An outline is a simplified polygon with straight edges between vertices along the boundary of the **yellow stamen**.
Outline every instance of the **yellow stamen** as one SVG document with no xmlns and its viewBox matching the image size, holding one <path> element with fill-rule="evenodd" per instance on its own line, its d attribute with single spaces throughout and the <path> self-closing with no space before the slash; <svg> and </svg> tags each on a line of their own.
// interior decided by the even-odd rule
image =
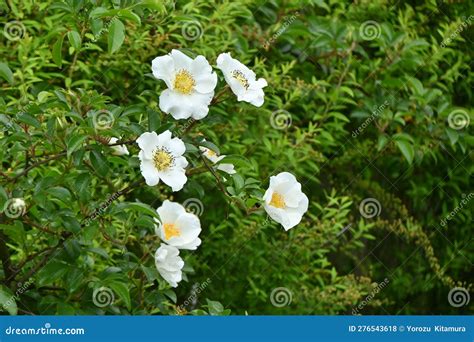
<svg viewBox="0 0 474 342">
<path fill-rule="evenodd" d="M 208 149 L 207 152 L 208 156 L 211 157 L 215 156 L 217 155 L 215 151 Z"/>
<path fill-rule="evenodd" d="M 282 195 L 276 192 L 275 191 L 272 195 L 272 196 L 271 200 L 269 204 L 277 208 L 285 208 L 286 205 L 285 204 L 284 199 Z"/>
<path fill-rule="evenodd" d="M 249 87 L 249 83 L 247 79 L 242 72 L 238 70 L 235 70 L 231 73 L 234 79 L 235 78 L 247 91 Z"/>
<path fill-rule="evenodd" d="M 183 94 L 189 95 L 193 90 L 194 87 L 196 83 L 194 79 L 190 73 L 186 70 L 182 69 L 176 74 L 174 82 L 174 90 L 176 90 Z"/>
<path fill-rule="evenodd" d="M 156 150 L 153 155 L 153 161 L 155 166 L 158 171 L 165 171 L 170 168 L 173 164 L 174 163 L 174 159 L 172 155 L 167 151 L 163 149 L 159 149 L 161 150 Z"/>
<path fill-rule="evenodd" d="M 165 239 L 168 240 L 173 237 L 179 237 L 181 234 L 180 230 L 177 228 L 175 224 L 169 223 L 165 223 L 163 226 L 164 229 Z"/>
</svg>

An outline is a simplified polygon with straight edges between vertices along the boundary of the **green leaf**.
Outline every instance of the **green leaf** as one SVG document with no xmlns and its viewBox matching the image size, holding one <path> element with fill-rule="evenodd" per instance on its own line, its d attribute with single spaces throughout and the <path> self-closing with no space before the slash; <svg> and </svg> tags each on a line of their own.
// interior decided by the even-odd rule
<svg viewBox="0 0 474 342">
<path fill-rule="evenodd" d="M 127 9 L 120 9 L 117 14 L 120 18 L 124 18 L 128 19 L 132 21 L 138 25 L 141 25 L 141 20 L 139 16 L 131 11 Z"/>
<path fill-rule="evenodd" d="M 76 311 L 74 307 L 66 303 L 61 302 L 57 304 L 57 308 L 56 313 L 58 315 L 75 315 Z"/>
<path fill-rule="evenodd" d="M 222 315 L 224 308 L 222 304 L 216 301 L 214 301 L 207 299 L 207 306 L 209 310 L 209 314 L 214 316 L 215 315 Z"/>
<path fill-rule="evenodd" d="M 220 151 L 218 147 L 216 145 L 209 141 L 203 141 L 198 144 L 201 146 L 203 146 L 211 150 L 217 154 L 220 155 Z"/>
<path fill-rule="evenodd" d="M 158 217 L 157 214 L 156 210 L 149 205 L 144 203 L 136 202 L 124 202 L 119 204 L 114 208 L 114 212 L 120 212 L 126 209 L 132 209 L 132 210 L 144 213 L 153 217 Z"/>
<path fill-rule="evenodd" d="M 90 156 L 90 160 L 93 167 L 98 174 L 102 176 L 106 176 L 109 170 L 109 167 L 105 158 L 101 153 L 95 150 L 92 150 Z"/>
<path fill-rule="evenodd" d="M 410 165 L 411 164 L 412 164 L 414 156 L 414 148 L 412 144 L 405 140 L 397 140 L 395 141 L 398 147 Z"/>
<path fill-rule="evenodd" d="M 232 177 L 234 181 L 235 187 L 237 193 L 241 193 L 240 192 L 244 185 L 244 180 L 242 176 L 238 174 L 233 174 Z"/>
<path fill-rule="evenodd" d="M 13 84 L 13 74 L 11 70 L 7 64 L 5 63 L 0 63 L 0 77 L 4 78 L 8 83 Z"/>
<path fill-rule="evenodd" d="M 0 184 L 0 211 L 3 210 L 5 204 L 8 199 L 8 195 L 2 186 Z"/>
<path fill-rule="evenodd" d="M 44 267 L 40 269 L 36 278 L 37 280 L 38 286 L 42 286 L 54 283 L 57 280 L 61 279 L 65 274 L 68 270 L 68 266 L 64 262 L 56 261 L 52 261 L 47 263 Z"/>
<path fill-rule="evenodd" d="M 69 158 L 73 152 L 74 152 L 79 148 L 80 148 L 82 144 L 87 138 L 87 136 L 81 135 L 74 135 L 70 137 L 69 138 L 67 142 L 67 158 Z"/>
<path fill-rule="evenodd" d="M 129 290 L 127 286 L 123 283 L 117 282 L 111 282 L 109 285 L 112 289 L 124 302 L 128 310 L 131 310 L 131 300 Z"/>
<path fill-rule="evenodd" d="M 445 129 L 448 137 L 450 139 L 451 145 L 455 145 L 459 138 L 459 133 L 455 130 L 449 127 L 448 127 Z"/>
<path fill-rule="evenodd" d="M 80 34 L 76 31 L 71 31 L 69 32 L 68 32 L 67 36 L 70 43 L 74 48 L 74 49 L 79 50 L 81 46 L 81 38 Z"/>
<path fill-rule="evenodd" d="M 386 135 L 381 135 L 378 137 L 377 150 L 377 151 L 381 151 L 387 143 L 388 141 L 388 139 Z"/>
<path fill-rule="evenodd" d="M 63 187 L 57 186 L 56 187 L 52 187 L 47 189 L 46 192 L 54 197 L 59 199 L 63 202 L 66 203 L 70 201 L 71 199 L 71 194 L 69 190 Z"/>
<path fill-rule="evenodd" d="M 62 65 L 62 48 L 64 37 L 65 36 L 61 35 L 53 46 L 52 53 L 53 60 L 55 64 L 59 67 L 63 66 Z"/>
<path fill-rule="evenodd" d="M 218 164 L 227 163 L 234 164 L 235 166 L 239 165 L 244 166 L 251 167 L 252 165 L 249 159 L 241 155 L 226 155 L 223 159 L 218 162 Z"/>
<path fill-rule="evenodd" d="M 189 143 L 185 143 L 186 151 L 186 152 L 190 153 L 191 152 L 197 152 L 200 150 L 194 145 Z"/>
<path fill-rule="evenodd" d="M 176 303 L 177 301 L 177 297 L 175 293 L 171 290 L 165 290 L 164 293 L 173 303 Z"/>
<path fill-rule="evenodd" d="M 166 13 L 166 8 L 164 2 L 163 2 L 160 0 L 144 0 L 139 3 L 139 6 L 141 6 L 154 10 L 159 11 L 163 13 Z"/>
<path fill-rule="evenodd" d="M 33 116 L 27 113 L 22 113 L 22 114 L 18 116 L 18 120 L 36 128 L 40 128 L 41 125 L 39 121 Z"/>
<path fill-rule="evenodd" d="M 113 53 L 119 49 L 123 43 L 125 38 L 125 28 L 122 22 L 118 19 L 114 19 L 111 25 L 110 25 L 108 37 L 108 51 L 111 55 Z"/>
<path fill-rule="evenodd" d="M 410 76 L 406 76 L 407 81 L 412 85 L 411 89 L 414 89 L 416 94 L 422 96 L 425 92 L 424 88 L 421 82 L 416 78 Z"/>
<path fill-rule="evenodd" d="M 0 285 L 0 304 L 2 308 L 7 310 L 10 315 L 17 315 L 17 306 L 15 298 L 13 294 L 10 289 L 2 285 Z"/>
<path fill-rule="evenodd" d="M 158 129 L 161 123 L 160 116 L 156 111 L 151 110 L 147 110 L 148 116 L 148 121 L 149 131 L 152 132 Z"/>
</svg>

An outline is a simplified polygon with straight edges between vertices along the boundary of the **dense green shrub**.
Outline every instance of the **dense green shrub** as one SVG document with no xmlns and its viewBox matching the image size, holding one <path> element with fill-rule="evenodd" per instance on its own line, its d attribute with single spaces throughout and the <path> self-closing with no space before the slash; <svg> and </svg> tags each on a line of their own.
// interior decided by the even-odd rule
<svg viewBox="0 0 474 342">
<path fill-rule="evenodd" d="M 191 311 L 196 314 L 387 314 L 472 313 L 472 305 L 451 306 L 447 294 L 455 287 L 471 288 L 474 251 L 472 241 L 472 112 L 474 78 L 471 69 L 474 18 L 469 3 L 433 1 L 244 1 L 118 1 L 70 0 L 64 2 L 21 0 L 7 0 L 1 5 L 2 23 L 0 71 L 0 209 L 0 255 L 3 266 L 0 298 L 5 312 L 26 314 L 181 314 Z M 262 108 L 235 99 L 218 70 L 218 92 L 204 120 L 175 120 L 158 109 L 158 98 L 166 86 L 151 75 L 151 61 L 177 48 L 192 58 L 203 54 L 214 67 L 219 53 L 228 52 L 268 81 Z M 175 290 L 156 272 L 153 256 L 160 243 L 154 229 L 154 211 L 165 199 L 197 205 L 203 230 L 199 249 L 181 254 L 185 260 L 184 279 Z M 174 192 L 166 185 L 146 186 L 140 172 L 136 139 L 144 131 L 168 131 L 186 141 L 189 179 L 182 191 Z M 311 203 L 301 223 L 287 232 L 257 207 L 271 176 L 283 171 L 294 173 Z M 199 152 L 200 145 L 220 150 L 239 172 L 232 176 L 212 168 Z M 128 147 L 130 156 L 114 156 L 107 140 L 118 136 Z M 114 121 L 103 130 L 96 127 L 99 113 L 111 113 Z M 101 292 L 114 298 L 106 306 L 96 305 Z M 20 214 L 6 215 L 13 206 Z"/>
</svg>

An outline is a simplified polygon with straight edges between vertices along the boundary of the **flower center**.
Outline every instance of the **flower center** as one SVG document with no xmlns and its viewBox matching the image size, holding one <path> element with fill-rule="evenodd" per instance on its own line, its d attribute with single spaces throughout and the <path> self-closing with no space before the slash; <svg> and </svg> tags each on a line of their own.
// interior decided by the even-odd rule
<svg viewBox="0 0 474 342">
<path fill-rule="evenodd" d="M 249 83 L 247 79 L 241 71 L 237 70 L 233 70 L 231 73 L 234 79 L 235 78 L 247 91 L 249 87 Z"/>
<path fill-rule="evenodd" d="M 170 223 L 166 223 L 163 225 L 164 229 L 165 239 L 168 240 L 173 237 L 179 237 L 181 234 L 180 230 L 176 226 L 175 224 Z"/>
<path fill-rule="evenodd" d="M 189 95 L 192 91 L 196 83 L 194 79 L 191 75 L 187 70 L 182 69 L 176 74 L 174 82 L 174 90 L 176 90 L 183 94 Z"/>
<path fill-rule="evenodd" d="M 208 156 L 211 157 L 218 155 L 215 153 L 217 152 L 215 152 L 212 150 L 208 149 L 207 152 Z"/>
<path fill-rule="evenodd" d="M 153 157 L 153 161 L 155 166 L 158 171 L 165 171 L 171 167 L 174 163 L 174 158 L 167 150 L 163 149 L 159 149 L 154 152 Z"/>
<path fill-rule="evenodd" d="M 269 204 L 277 208 L 285 208 L 285 204 L 284 199 L 282 195 L 276 192 L 273 192 L 271 200 Z"/>
</svg>

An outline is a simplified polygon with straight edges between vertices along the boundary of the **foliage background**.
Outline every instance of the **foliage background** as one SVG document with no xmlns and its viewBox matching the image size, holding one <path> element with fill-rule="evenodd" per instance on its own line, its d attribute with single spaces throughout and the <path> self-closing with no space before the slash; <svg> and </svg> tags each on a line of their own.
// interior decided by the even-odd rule
<svg viewBox="0 0 474 342">
<path fill-rule="evenodd" d="M 470 289 L 474 251 L 472 240 L 472 202 L 468 202 L 443 226 L 442 221 L 472 193 L 472 125 L 453 130 L 447 117 L 456 109 L 472 120 L 473 87 L 472 58 L 472 8 L 469 2 L 423 1 L 198 1 L 17 1 L 7 0 L 0 5 L 3 31 L 10 22 L 21 23 L 19 40 L 11 30 L 0 36 L 0 163 L 0 209 L 12 198 L 24 198 L 26 206 L 25 214 L 14 219 L 0 213 L 1 299 L 4 313 L 35 314 L 258 314 L 349 314 L 364 301 L 360 314 L 472 314 L 472 302 L 459 308 L 449 305 L 448 292 L 457 285 Z M 228 52 L 268 80 L 264 107 L 256 108 L 229 95 L 211 107 L 209 116 L 197 123 L 173 120 L 160 111 L 156 101 L 165 84 L 150 77 L 150 60 L 177 47 L 192 57 L 202 53 L 213 66 L 219 53 Z M 181 202 L 192 197 L 202 202 L 203 245 L 194 252 L 184 253 L 187 279 L 172 290 L 155 271 L 153 255 L 159 244 L 152 225 L 153 211 L 166 197 Z M 129 143 L 130 157 L 113 156 L 104 139 L 115 136 L 129 142 L 145 131 L 170 129 L 187 142 L 192 175 L 182 192 L 171 193 L 168 186 L 146 187 L 139 171 L 136 145 Z M 287 233 L 261 211 L 246 213 L 268 185 L 268 177 L 282 171 L 294 172 L 311 202 L 302 223 Z M 225 195 L 211 172 L 206 173 L 196 148 L 203 136 L 217 146 L 236 165 L 238 176 L 217 175 L 230 195 Z M 380 212 L 373 219 L 362 216 L 358 205 L 368 197 L 380 202 Z M 101 308 L 93 303 L 94 290 L 105 286 L 115 295 L 111 304 Z M 94 126 L 93 116 L 104 109 L 114 114 L 113 126 L 101 131 Z M 283 286 L 290 292 L 292 301 L 283 307 L 272 305 L 271 292 Z M 375 22 L 375 39 L 368 39 L 361 29 L 367 21 Z M 386 278 L 389 284 L 366 300 Z M 106 208 L 93 220 L 89 216 L 106 203 Z M 275 121 L 275 112 L 286 115 L 287 122 Z M 219 71 L 219 90 L 226 84 Z"/>
</svg>

